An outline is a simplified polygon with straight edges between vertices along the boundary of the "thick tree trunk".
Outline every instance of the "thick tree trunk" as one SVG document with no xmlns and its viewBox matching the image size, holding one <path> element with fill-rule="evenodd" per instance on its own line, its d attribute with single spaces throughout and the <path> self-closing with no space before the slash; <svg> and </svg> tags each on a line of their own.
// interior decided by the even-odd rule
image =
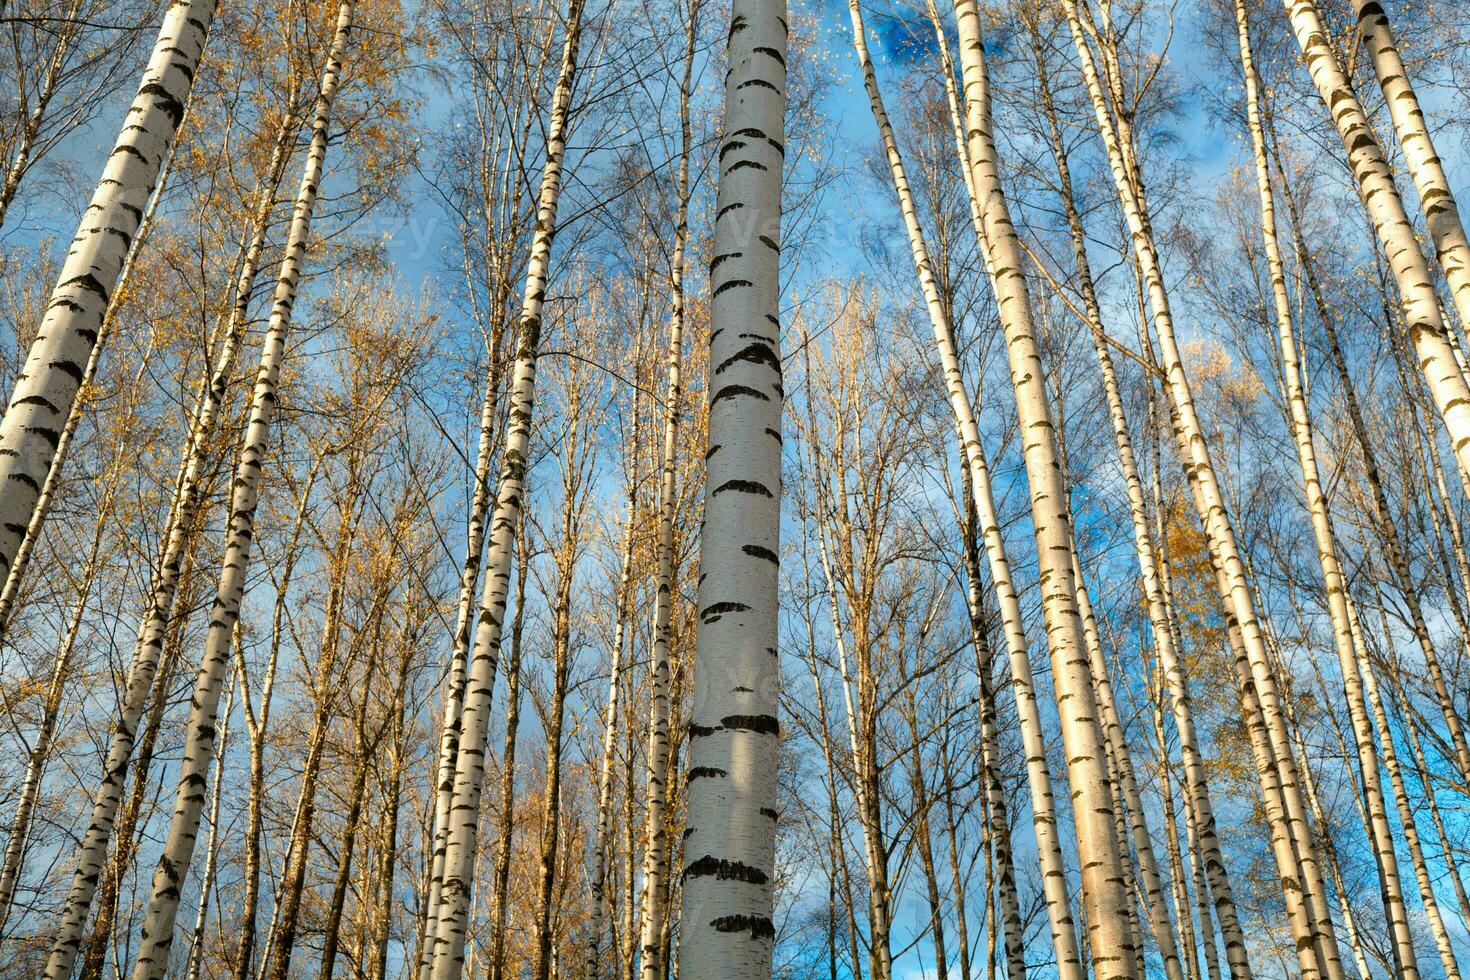
<svg viewBox="0 0 1470 980">
<path fill-rule="evenodd" d="M 784 161 L 787 25 L 785 0 L 733 0 L 725 90 L 725 132 L 721 143 L 712 277 L 708 459 L 698 594 L 694 712 L 689 729 L 688 807 L 678 969 L 680 980 L 765 980 L 771 976 L 775 929 L 773 919 L 779 678 L 777 646 L 782 402 L 779 311 L 782 166 Z"/>
<path fill-rule="evenodd" d="M 61 483 L 70 448 L 87 406 L 83 397 L 74 400 L 56 446 L 55 453 L 25 532 L 0 592 L 0 638 L 4 637 L 15 613 L 28 567 Z M 116 311 L 140 252 L 152 227 L 159 204 L 165 192 L 180 141 L 172 140 L 155 186 L 131 243 L 84 369 L 78 391 L 85 392 L 94 380 L 103 350 L 116 318 Z M 186 104 L 179 128 L 183 130 L 193 95 Z M 0 920 L 7 902 L 0 884 Z M 3 223 L 3 205 L 0 205 L 0 223 Z"/>
<path fill-rule="evenodd" d="M 32 516 L 112 294 L 186 104 L 215 11 L 215 0 L 179 0 L 168 8 L 141 84 L 60 272 L 57 285 L 0 424 L 0 568 L 8 573 Z M 60 941 L 69 942 L 73 957 L 80 931 L 67 931 Z"/>
<path fill-rule="evenodd" d="M 1395 43 L 1386 11 L 1377 0 L 1353 0 L 1360 34 L 1369 56 L 1369 61 L 1378 80 L 1411 177 L 1418 193 L 1426 223 L 1462 323 L 1470 325 L 1470 248 L 1454 194 L 1438 156 L 1412 81 Z M 1453 328 L 1446 322 L 1446 334 L 1453 342 Z"/>
<path fill-rule="evenodd" d="M 1336 124 L 1361 197 L 1393 273 L 1411 341 L 1462 470 L 1470 474 L 1470 385 L 1458 366 L 1442 315 L 1432 276 L 1376 136 L 1347 75 L 1343 72 L 1315 0 L 1282 0 L 1316 89 Z M 1446 185 L 1446 197 L 1423 198 L 1432 233 L 1442 249 L 1449 241 L 1446 232 L 1450 219 L 1459 221 Z M 1386 21 L 1377 27 L 1371 15 L 1359 22 L 1369 40 L 1370 57 L 1382 78 L 1390 47 Z M 1385 88 L 1396 123 L 1412 122 L 1411 111 L 1400 99 L 1409 86 L 1406 74 L 1386 81 Z M 1416 183 L 1427 175 L 1426 163 L 1431 151 L 1426 140 L 1406 139 L 1405 148 Z M 1446 258 L 1446 272 L 1453 268 L 1457 280 L 1465 273 L 1463 231 Z M 1470 774 L 1470 757 L 1462 735 L 1456 743 L 1462 769 Z M 1460 301 L 1462 289 L 1456 288 L 1456 301 Z"/>
</svg>

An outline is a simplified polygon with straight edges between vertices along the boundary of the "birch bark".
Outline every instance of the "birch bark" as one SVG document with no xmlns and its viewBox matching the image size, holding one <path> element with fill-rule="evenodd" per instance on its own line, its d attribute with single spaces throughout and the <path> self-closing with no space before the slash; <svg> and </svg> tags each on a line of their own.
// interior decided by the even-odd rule
<svg viewBox="0 0 1470 980">
<path fill-rule="evenodd" d="M 154 185 L 185 109 L 216 7 L 216 0 L 177 0 L 169 6 L 139 88 L 63 264 L 56 287 L 0 424 L 0 568 L 8 573 L 29 524 L 113 292 Z"/>
<path fill-rule="evenodd" d="M 550 269 L 551 249 L 557 229 L 557 211 L 585 0 L 570 0 L 565 26 L 564 44 L 546 139 L 546 158 L 538 200 L 536 227 L 527 268 L 507 426 L 491 528 L 484 583 L 463 703 L 439 906 L 430 911 L 429 920 L 434 929 L 431 956 L 433 980 L 458 980 L 462 973 L 479 820 L 489 722 L 514 545 L 514 532 L 519 520 L 535 402 L 536 376 L 545 292 Z"/>
<path fill-rule="evenodd" d="M 256 377 L 245 438 L 238 459 L 232 491 L 226 546 L 206 641 L 191 703 L 174 812 L 153 879 L 133 980 L 161 980 L 167 970 L 174 937 L 174 924 L 186 872 L 193 856 L 204 799 L 208 765 L 213 756 L 217 708 L 252 551 L 259 480 L 268 444 L 269 429 L 276 405 L 276 391 L 310 230 L 311 219 L 323 172 L 332 106 L 338 88 L 353 21 L 354 0 L 339 3 L 336 25 L 313 112 L 312 136 L 274 295 L 271 315 Z"/>
<path fill-rule="evenodd" d="M 782 405 L 784 400 L 780 353 L 780 242 L 785 130 L 787 17 L 785 0 L 733 0 L 727 47 L 725 131 L 720 143 L 711 291 L 709 431 L 697 609 L 694 704 L 689 729 L 688 800 L 678 970 L 681 980 L 764 980 L 772 974 L 778 724 L 779 656 L 777 648 Z"/>
</svg>

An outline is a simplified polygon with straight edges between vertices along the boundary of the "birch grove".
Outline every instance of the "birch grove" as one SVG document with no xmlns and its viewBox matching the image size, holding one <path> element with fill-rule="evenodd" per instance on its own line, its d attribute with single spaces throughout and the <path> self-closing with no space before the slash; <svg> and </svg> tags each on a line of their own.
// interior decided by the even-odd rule
<svg viewBox="0 0 1470 980">
<path fill-rule="evenodd" d="M 1470 253 L 1461 216 L 1470 25 L 1457 6 L 1413 0 L 1016 0 L 829 4 L 798 0 L 327 0 L 235 6 L 189 1 L 13 0 L 0 6 L 0 373 L 11 390 L 0 431 L 1 976 L 460 980 L 909 980 L 919 978 L 1459 980 L 1466 955 L 1470 680 Z"/>
</svg>

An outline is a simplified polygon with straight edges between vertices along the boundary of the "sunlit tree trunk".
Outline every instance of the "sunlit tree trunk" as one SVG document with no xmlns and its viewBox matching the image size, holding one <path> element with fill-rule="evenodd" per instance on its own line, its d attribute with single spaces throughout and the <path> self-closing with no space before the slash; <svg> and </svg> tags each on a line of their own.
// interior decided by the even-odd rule
<svg viewBox="0 0 1470 980">
<path fill-rule="evenodd" d="M 1134 943 L 1128 935 L 1122 858 L 1116 838 L 1103 743 L 1077 603 L 1077 584 L 1073 574 L 1073 542 L 1067 490 L 1062 477 L 1051 410 L 1032 322 L 1029 294 L 1022 272 L 1022 255 L 999 178 L 999 162 L 991 130 L 989 86 L 977 10 L 973 0 L 955 0 L 965 95 L 969 161 L 985 227 L 984 243 L 994 272 L 992 283 L 1000 313 L 1017 406 L 1042 585 L 1042 601 L 1073 800 L 1092 962 L 1099 979 L 1137 977 Z"/>
<path fill-rule="evenodd" d="M 1347 416 L 1357 444 L 1373 506 L 1372 516 L 1389 566 L 1410 617 L 1410 624 L 1430 675 L 1435 696 L 1453 746 L 1452 757 L 1463 785 L 1470 780 L 1470 746 L 1432 639 L 1420 598 L 1420 590 L 1410 569 L 1405 543 L 1393 518 L 1376 454 L 1369 436 L 1367 425 L 1339 338 L 1335 316 L 1322 289 L 1315 261 L 1305 245 L 1298 206 L 1289 181 L 1283 179 L 1282 188 L 1295 234 L 1297 257 L 1327 344 L 1328 359 L 1338 380 Z"/>
<path fill-rule="evenodd" d="M 689 236 L 688 215 L 691 192 L 690 169 L 693 146 L 690 106 L 701 0 L 690 0 L 687 15 L 685 53 L 680 91 L 680 152 L 676 189 L 675 237 L 670 267 L 670 311 L 659 489 L 652 661 L 650 665 L 650 716 L 647 734 L 646 808 L 645 845 L 641 899 L 641 935 L 638 943 L 641 980 L 663 980 L 666 966 L 662 953 L 662 936 L 668 915 L 664 900 L 669 874 L 669 850 L 667 817 L 670 747 L 670 695 L 674 574 L 674 531 L 677 456 L 683 395 L 682 366 L 685 308 L 684 277 Z"/>
<path fill-rule="evenodd" d="M 1413 804 L 1409 798 L 1397 757 L 1393 735 L 1367 647 L 1357 618 L 1355 606 L 1349 602 L 1349 614 L 1354 620 L 1355 639 L 1358 645 L 1363 684 L 1377 724 L 1382 736 L 1381 751 L 1399 813 L 1403 841 L 1409 852 L 1419 888 L 1424 914 L 1435 942 L 1442 968 L 1448 980 L 1458 980 L 1460 974 L 1456 958 L 1434 889 L 1434 883 L 1423 854 L 1418 834 Z M 1380 598 L 1379 611 L 1385 636 L 1391 636 L 1388 619 Z"/>
<path fill-rule="evenodd" d="M 469 649 L 473 633 L 476 589 L 484 550 L 485 527 L 491 504 L 490 470 L 494 451 L 495 423 L 502 379 L 501 334 L 492 339 L 489 353 L 490 363 L 482 396 L 479 424 L 479 439 L 469 511 L 464 560 L 461 567 L 459 596 L 441 719 L 433 830 L 432 868 L 426 904 L 430 917 L 424 931 L 431 932 L 435 927 L 439 896 L 442 889 L 444 852 L 446 846 Z M 421 957 L 420 970 L 426 980 L 431 964 L 427 955 Z"/>
<path fill-rule="evenodd" d="M 1032 31 L 1042 108 L 1058 176 L 1060 196 L 1066 214 L 1079 287 L 1100 370 L 1116 448 L 1127 489 L 1134 543 L 1151 628 L 1180 741 L 1188 805 L 1200 829 L 1201 857 L 1223 936 L 1232 980 L 1251 980 L 1246 944 L 1217 835 L 1213 807 L 1196 730 L 1187 682 L 1174 636 L 1166 590 L 1159 569 L 1144 494 L 1119 385 L 1103 327 L 1102 314 L 1087 254 L 1087 237 L 1074 196 L 1069 162 L 1052 96 L 1049 73 L 1037 31 Z"/>
<path fill-rule="evenodd" d="M 314 109 L 310 147 L 293 214 L 255 384 L 245 439 L 239 455 L 232 491 L 227 542 L 209 628 L 192 699 L 174 813 L 154 877 L 133 980 L 156 980 L 166 974 L 184 877 L 192 859 L 204 797 L 207 763 L 214 753 L 215 723 L 222 680 L 230 657 L 231 635 L 238 618 L 252 549 L 259 479 L 266 451 L 280 371 L 326 153 L 331 108 L 339 84 L 352 24 L 354 0 L 339 4 L 336 26 Z"/>
<path fill-rule="evenodd" d="M 521 700 L 521 671 L 523 652 L 525 590 L 530 550 L 523 518 L 517 532 L 517 561 L 510 649 L 505 671 L 507 680 L 505 733 L 501 757 L 500 814 L 499 836 L 491 888 L 491 930 L 489 948 L 489 980 L 503 980 L 505 975 L 510 869 L 514 849 L 516 748 L 519 731 Z"/>
<path fill-rule="evenodd" d="M 1134 155 L 1132 136 L 1122 115 L 1115 121 L 1098 75 L 1076 0 L 1062 0 L 1099 129 L 1108 154 L 1113 180 L 1128 226 L 1139 273 L 1143 280 L 1159 340 L 1178 449 L 1191 485 L 1191 494 L 1218 564 L 1220 593 L 1236 624 L 1249 680 L 1240 690 L 1258 706 L 1260 714 L 1245 713 L 1252 728 L 1260 728 L 1271 753 L 1259 756 L 1261 779 L 1275 783 L 1281 803 L 1277 816 L 1282 825 L 1274 830 L 1281 884 L 1289 905 L 1300 899 L 1308 914 L 1292 917 L 1303 971 L 1332 980 L 1342 980 L 1343 972 L 1325 896 L 1325 888 L 1301 797 L 1296 763 L 1280 709 L 1280 698 L 1263 639 L 1254 598 L 1245 577 L 1236 536 L 1198 418 L 1175 336 L 1171 310 Z"/>
<path fill-rule="evenodd" d="M 627 452 L 628 500 L 624 525 L 624 539 L 615 594 L 614 637 L 609 662 L 609 686 L 603 714 L 602 754 L 598 770 L 596 824 L 594 835 L 589 921 L 585 944 L 587 976 L 597 976 L 607 913 L 607 888 L 611 859 L 609 854 L 613 808 L 613 771 L 618 738 L 619 696 L 622 690 L 632 597 L 634 542 L 639 476 L 636 455 L 641 429 L 641 398 L 635 390 L 632 407 L 633 421 Z"/>
<path fill-rule="evenodd" d="M 57 442 L 55 453 L 25 532 L 0 592 L 0 637 L 4 636 L 14 615 L 29 564 L 60 486 L 71 445 L 88 406 L 84 396 L 94 379 L 108 337 L 115 323 L 119 305 L 124 296 L 139 254 L 152 228 L 158 206 L 164 195 L 180 141 L 176 139 L 170 143 L 155 186 L 131 243 L 82 374 L 79 390 Z M 0 881 L 0 920 L 8 903 L 4 884 Z M 192 102 L 192 94 L 178 128 L 182 131 Z"/>
<path fill-rule="evenodd" d="M 872 109 L 884 144 L 941 361 L 947 392 L 960 433 L 979 525 L 1001 611 L 1026 758 L 1049 923 L 1059 971 L 1066 980 L 1081 980 L 1083 970 L 1062 861 L 1045 746 L 1019 601 L 1014 588 L 977 425 L 961 373 L 950 324 L 939 295 L 898 150 L 866 49 L 866 36 L 859 5 L 850 2 L 854 37 Z M 1024 967 L 1011 962 L 1011 970 Z"/>
<path fill-rule="evenodd" d="M 775 927 L 773 919 L 779 678 L 777 646 L 782 402 L 779 307 L 782 168 L 784 163 L 787 25 L 785 0 L 732 0 L 712 263 L 708 454 L 697 607 L 694 710 L 689 726 L 688 800 L 678 970 L 679 980 L 756 980 L 771 977 Z"/>
<path fill-rule="evenodd" d="M 1316 89 L 1336 124 L 1361 197 L 1394 276 L 1408 334 L 1462 470 L 1470 474 L 1470 385 L 1457 364 L 1441 312 L 1431 271 L 1418 242 L 1378 140 L 1347 75 L 1343 72 L 1315 0 L 1282 0 Z M 1459 281 L 1466 272 L 1462 229 L 1460 242 L 1451 244 L 1446 234 L 1450 221 L 1459 222 L 1446 186 L 1446 197 L 1423 197 L 1432 233 L 1442 249 L 1450 244 L 1445 266 Z M 1358 21 L 1367 34 L 1371 58 L 1383 78 L 1391 40 L 1384 46 L 1388 25 L 1374 26 L 1371 9 L 1368 18 Z M 1406 74 L 1386 81 L 1385 89 L 1396 124 L 1413 120 L 1403 96 L 1410 89 Z M 1426 139 L 1407 139 L 1405 147 L 1416 182 L 1426 178 L 1431 150 Z M 1455 742 L 1462 769 L 1470 775 L 1470 752 L 1461 733 Z M 1470 282 L 1455 290 L 1456 300 L 1470 299 Z"/>
<path fill-rule="evenodd" d="M 1292 306 L 1277 232 L 1274 198 L 1245 0 L 1234 2 L 1249 129 L 1253 151 L 1262 235 L 1271 286 L 1289 423 L 1293 435 L 1325 591 L 1346 703 L 1354 735 L 1358 778 L 1363 790 L 1371 843 L 1397 971 L 1406 980 L 1420 976 L 1403 899 L 1394 842 L 1383 799 L 1372 721 L 1367 715 L 1345 598 L 1345 584 L 1338 556 L 1335 533 L 1318 468 L 1314 435 L 1292 320 Z M 1304 781 L 1311 778 L 1304 761 Z"/>
<path fill-rule="evenodd" d="M 203 501 L 202 484 L 211 436 L 234 373 L 234 357 L 248 323 L 247 310 L 278 187 L 294 146 L 297 123 L 292 111 L 283 112 L 271 158 L 257 196 L 250 239 L 242 255 L 221 346 L 185 442 L 169 514 L 162 532 L 162 545 L 142 615 L 121 703 L 118 707 L 89 822 L 75 853 L 73 878 L 46 969 L 46 980 L 66 980 L 70 975 L 102 872 L 136 744 L 138 726 L 156 680 L 187 556 Z"/>
<path fill-rule="evenodd" d="M 1411 78 L 1398 50 L 1386 11 L 1378 0 L 1353 0 L 1359 32 L 1369 56 L 1368 60 L 1378 80 L 1411 177 L 1416 188 L 1428 228 L 1462 324 L 1470 324 L 1470 248 L 1453 193 L 1435 146 Z M 1446 332 L 1452 338 L 1453 331 L 1446 322 Z M 1340 111 L 1329 101 L 1334 113 Z"/>
<path fill-rule="evenodd" d="M 193 927 L 190 933 L 185 975 L 188 980 L 198 980 L 202 969 L 204 954 L 204 943 L 211 901 L 218 865 L 220 808 L 224 781 L 223 777 L 225 754 L 228 747 L 229 724 L 236 688 L 232 685 L 227 696 L 221 722 L 217 754 L 214 764 L 216 771 L 209 812 L 210 833 L 206 849 L 206 860 L 200 887 L 200 894 Z M 236 645 L 240 641 L 236 630 Z"/>
<path fill-rule="evenodd" d="M 121 468 L 114 463 L 96 507 L 97 517 L 76 586 L 77 600 L 60 639 L 59 648 L 47 687 L 38 727 L 34 735 L 8 835 L 3 867 L 0 871 L 0 938 L 8 921 L 21 872 L 43 777 L 53 749 L 65 686 L 73 671 L 73 661 L 86 610 L 99 572 L 99 561 L 109 521 L 115 517 L 114 504 Z M 121 460 L 126 457 L 120 446 L 113 446 L 114 459 Z"/>
<path fill-rule="evenodd" d="M 311 495 L 321 467 L 319 462 L 309 473 L 298 496 L 295 515 L 284 553 L 283 566 L 277 581 L 269 649 L 260 688 L 258 709 L 253 705 L 249 690 L 249 673 L 245 668 L 242 651 L 237 648 L 245 718 L 249 743 L 250 777 L 244 848 L 244 893 L 238 917 L 239 938 L 235 948 L 232 972 L 232 980 L 249 980 L 256 975 L 253 964 L 257 930 L 265 798 L 267 792 L 265 762 L 265 752 L 279 653 L 285 637 L 288 590 L 298 561 L 300 536 L 308 517 Z"/>
<path fill-rule="evenodd" d="M 0 424 L 0 569 L 9 570 L 29 524 L 113 292 L 168 150 L 183 116 L 216 7 L 215 0 L 179 0 L 168 7 L 140 86 L 62 267 L 56 287 Z M 74 953 L 79 933 L 68 930 L 61 938 Z"/>
<path fill-rule="evenodd" d="M 564 47 L 546 136 L 546 161 L 542 174 L 535 235 L 532 241 L 521 312 L 507 426 L 491 527 L 484 586 L 472 650 L 463 707 L 439 905 L 427 916 L 433 931 L 432 980 L 458 980 L 462 973 L 478 830 L 490 712 L 514 547 L 514 531 L 518 522 L 534 412 L 537 365 L 546 285 L 550 270 L 550 254 L 557 227 L 557 208 L 562 182 L 562 170 L 585 0 L 571 0 L 565 24 Z"/>
</svg>

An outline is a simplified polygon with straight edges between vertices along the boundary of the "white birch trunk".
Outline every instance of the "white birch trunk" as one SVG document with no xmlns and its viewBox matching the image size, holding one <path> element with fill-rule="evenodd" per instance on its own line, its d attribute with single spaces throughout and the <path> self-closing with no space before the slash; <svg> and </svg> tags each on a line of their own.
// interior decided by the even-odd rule
<svg viewBox="0 0 1470 980">
<path fill-rule="evenodd" d="M 678 171 L 675 239 L 670 268 L 670 309 L 659 494 L 652 662 L 650 666 L 650 716 L 647 735 L 645 847 L 638 950 L 641 980 L 663 980 L 665 973 L 662 938 L 668 913 L 664 900 L 669 878 L 669 850 L 667 814 L 670 750 L 670 699 L 673 597 L 675 585 L 674 523 L 676 502 L 676 467 L 683 392 L 682 381 L 683 332 L 685 313 L 684 280 L 689 231 L 690 167 L 693 145 L 690 113 L 700 0 L 691 0 L 688 12 L 685 58 L 680 93 L 680 159 Z"/>
<path fill-rule="evenodd" d="M 1129 933 L 1122 856 L 1119 852 L 1103 742 L 1077 602 L 1071 518 L 1041 361 L 1032 325 L 1029 294 L 1022 272 L 1022 255 L 999 178 L 998 158 L 991 130 L 989 85 L 975 0 L 955 0 L 965 97 L 970 168 L 985 227 L 984 241 L 994 273 L 992 280 L 1003 328 L 1023 440 L 1023 453 L 1030 495 L 1042 587 L 1042 602 L 1073 801 L 1092 963 L 1099 980 L 1137 977 L 1136 949 Z"/>
<path fill-rule="evenodd" d="M 1332 521 L 1317 462 L 1314 436 L 1292 321 L 1291 299 L 1287 293 L 1285 268 L 1278 239 L 1274 200 L 1245 0 L 1234 3 L 1245 90 L 1248 126 L 1252 143 L 1263 241 L 1271 285 L 1290 427 L 1293 434 L 1321 571 L 1348 711 L 1354 733 L 1359 781 L 1363 788 L 1371 845 L 1376 863 L 1380 892 L 1392 940 L 1391 949 L 1399 976 L 1411 980 L 1419 976 L 1411 933 L 1405 909 L 1394 843 L 1384 804 L 1372 723 L 1367 715 L 1345 600 L 1345 588 Z M 1310 783 L 1310 773 L 1304 770 L 1304 778 Z"/>
<path fill-rule="evenodd" d="M 1131 135 L 1122 118 L 1115 126 L 1084 32 L 1076 0 L 1062 0 L 1128 228 L 1159 340 L 1180 457 L 1183 461 L 1201 522 L 1210 541 L 1212 555 L 1218 562 L 1220 593 L 1238 628 L 1250 684 L 1271 755 L 1260 757 L 1274 772 L 1257 767 L 1262 780 L 1275 780 L 1281 801 L 1281 842 L 1291 847 L 1278 849 L 1282 888 L 1290 903 L 1296 891 L 1310 914 L 1292 919 L 1303 931 L 1296 938 L 1303 969 L 1314 973 L 1319 966 L 1327 980 L 1342 980 L 1343 972 L 1325 896 L 1325 888 L 1307 822 L 1294 756 L 1280 710 L 1280 698 L 1263 639 L 1254 599 L 1246 580 L 1234 530 L 1215 473 L 1174 334 L 1171 310 L 1133 151 Z M 1242 697 L 1250 695 L 1243 684 Z"/>
<path fill-rule="evenodd" d="M 339 86 L 355 8 L 354 0 L 340 2 L 335 30 L 314 108 L 311 139 L 274 294 L 271 315 L 256 376 L 247 426 L 233 481 L 225 549 L 208 631 L 191 703 L 173 816 L 154 875 L 133 980 L 160 980 L 167 973 L 179 900 L 197 839 L 209 764 L 213 756 L 218 704 L 251 556 L 259 479 L 268 444 L 269 429 L 276 405 L 276 391 L 326 154 L 332 104 Z"/>
<path fill-rule="evenodd" d="M 1409 798 L 1397 757 L 1392 731 L 1374 671 L 1357 616 L 1355 605 L 1349 600 L 1348 613 L 1352 621 L 1363 685 L 1381 734 L 1384 766 L 1388 773 L 1400 820 L 1402 835 L 1413 865 L 1423 908 L 1447 980 L 1459 980 L 1460 974 L 1455 953 L 1449 937 L 1418 835 L 1413 805 Z M 1384 636 L 1390 636 L 1388 618 L 1380 605 Z"/>
<path fill-rule="evenodd" d="M 74 401 L 57 443 L 55 452 L 26 530 L 0 591 L 0 639 L 4 636 L 14 615 L 30 559 L 38 542 L 60 485 L 72 442 L 87 407 L 82 395 L 94 379 L 101 355 L 114 322 L 116 311 L 164 193 L 179 143 L 177 139 L 171 141 L 154 189 L 131 243 L 86 362 L 79 388 L 79 395 Z M 192 101 L 186 101 L 179 129 L 183 129 Z"/>
<path fill-rule="evenodd" d="M 464 696 L 439 903 L 427 916 L 434 930 L 429 955 L 433 980 L 457 980 L 463 971 L 467 923 L 471 901 L 487 738 L 515 538 L 519 521 L 535 403 L 536 371 L 546 285 L 550 272 L 550 254 L 557 227 L 557 211 L 573 85 L 576 70 L 584 0 L 571 0 L 566 21 L 564 47 L 551 109 L 535 232 L 527 269 L 502 462 L 491 526 L 483 589 Z"/>
<path fill-rule="evenodd" d="M 720 148 L 712 281 L 708 458 L 698 591 L 694 705 L 689 730 L 688 806 L 678 971 L 681 980 L 769 980 L 776 928 L 773 921 L 779 673 L 777 646 L 782 403 L 779 314 L 781 207 L 785 130 L 787 15 L 785 0 L 733 0 L 728 42 L 724 132 Z"/>
<path fill-rule="evenodd" d="M 1470 386 L 1459 367 L 1442 318 L 1431 271 L 1418 242 L 1378 140 L 1348 78 L 1342 70 L 1315 0 L 1282 0 L 1318 93 L 1334 119 L 1363 202 L 1398 286 L 1401 307 L 1411 341 L 1462 471 L 1470 472 Z M 1458 224 L 1458 213 L 1443 209 L 1447 201 L 1453 208 L 1453 197 L 1425 199 L 1426 213 L 1435 208 L 1431 229 L 1444 228 L 1452 214 Z M 1398 87 L 1388 84 L 1390 110 L 1397 116 L 1407 114 Z M 1461 250 L 1445 258 L 1458 277 L 1464 269 Z M 1426 141 L 1412 140 L 1405 143 L 1406 154 L 1412 144 L 1416 157 L 1425 153 Z M 1461 758 L 1461 767 L 1470 772 L 1470 759 Z M 1416 181 L 1427 171 L 1420 165 Z M 1382 71 L 1380 59 L 1375 58 L 1375 67 Z M 1457 752 L 1465 752 L 1461 743 L 1456 743 Z"/>
<path fill-rule="evenodd" d="M 491 502 L 489 475 L 494 443 L 494 421 L 500 386 L 499 350 L 491 350 L 492 364 L 487 377 L 481 405 L 478 445 L 466 539 L 466 553 L 462 566 L 456 619 L 440 724 L 439 754 L 436 772 L 430 881 L 425 900 L 428 917 L 424 930 L 427 935 L 437 927 L 436 917 L 443 880 L 443 865 L 464 694 L 467 663 L 475 608 L 475 595 L 484 548 L 485 525 Z M 431 964 L 426 945 L 421 951 L 419 967 L 421 977 L 426 980 Z"/>
<path fill-rule="evenodd" d="M 174 607 L 187 551 L 203 499 L 200 484 L 211 438 L 233 374 L 234 359 L 248 321 L 248 307 L 264 245 L 275 194 L 288 162 L 296 128 L 294 116 L 286 112 L 257 199 L 250 244 L 246 246 L 234 289 L 231 311 L 216 361 L 185 439 L 171 509 L 163 531 L 163 543 L 138 629 L 133 655 L 88 826 L 75 852 L 75 871 L 45 974 L 47 980 L 69 978 L 102 871 L 136 741 L 138 725 L 153 687 Z"/>
<path fill-rule="evenodd" d="M 612 778 L 618 735 L 619 697 L 622 687 L 629 615 L 638 478 L 636 455 L 639 444 L 641 400 L 634 391 L 632 436 L 629 442 L 628 503 L 624 528 L 624 542 L 616 591 L 615 636 L 609 661 L 609 685 L 603 720 L 602 754 L 598 772 L 598 794 L 592 863 L 593 869 L 585 953 L 586 975 L 590 978 L 597 978 L 607 907 L 606 896 L 609 866 L 608 852 L 612 815 Z"/>
<path fill-rule="evenodd" d="M 1470 324 L 1470 247 L 1453 192 L 1439 157 L 1409 74 L 1395 43 L 1388 17 L 1379 0 L 1353 0 L 1359 33 L 1365 43 L 1371 65 L 1378 80 L 1411 177 L 1416 188 L 1428 229 L 1462 324 Z M 1452 344 L 1455 340 L 1453 328 L 1446 322 L 1445 331 Z"/>
<path fill-rule="evenodd" d="M 176 0 L 169 6 L 138 91 L 63 264 L 56 287 L 0 424 L 0 568 L 8 573 L 29 524 L 79 388 L 108 305 L 189 96 L 216 7 L 216 0 Z"/>
<path fill-rule="evenodd" d="M 187 980 L 199 980 L 203 962 L 204 942 L 210 904 L 218 864 L 220 810 L 222 797 L 224 760 L 228 745 L 228 729 L 236 689 L 232 685 L 223 710 L 217 754 L 214 761 L 215 775 L 209 814 L 210 832 L 206 850 L 206 861 L 200 888 L 200 895 L 190 939 L 185 975 Z M 240 644 L 237 628 L 236 633 L 236 645 Z"/>
<path fill-rule="evenodd" d="M 1027 765 L 1027 771 L 1051 937 L 1061 975 L 1068 980 L 1080 980 L 1084 975 L 1062 857 L 1046 752 L 1019 600 L 1013 585 L 988 470 L 970 400 L 963 381 L 950 324 L 939 295 L 903 167 L 867 53 L 860 7 L 850 2 L 854 33 L 871 106 L 883 140 L 943 369 L 948 397 L 960 431 L 977 515 L 1001 612 Z"/>
</svg>

